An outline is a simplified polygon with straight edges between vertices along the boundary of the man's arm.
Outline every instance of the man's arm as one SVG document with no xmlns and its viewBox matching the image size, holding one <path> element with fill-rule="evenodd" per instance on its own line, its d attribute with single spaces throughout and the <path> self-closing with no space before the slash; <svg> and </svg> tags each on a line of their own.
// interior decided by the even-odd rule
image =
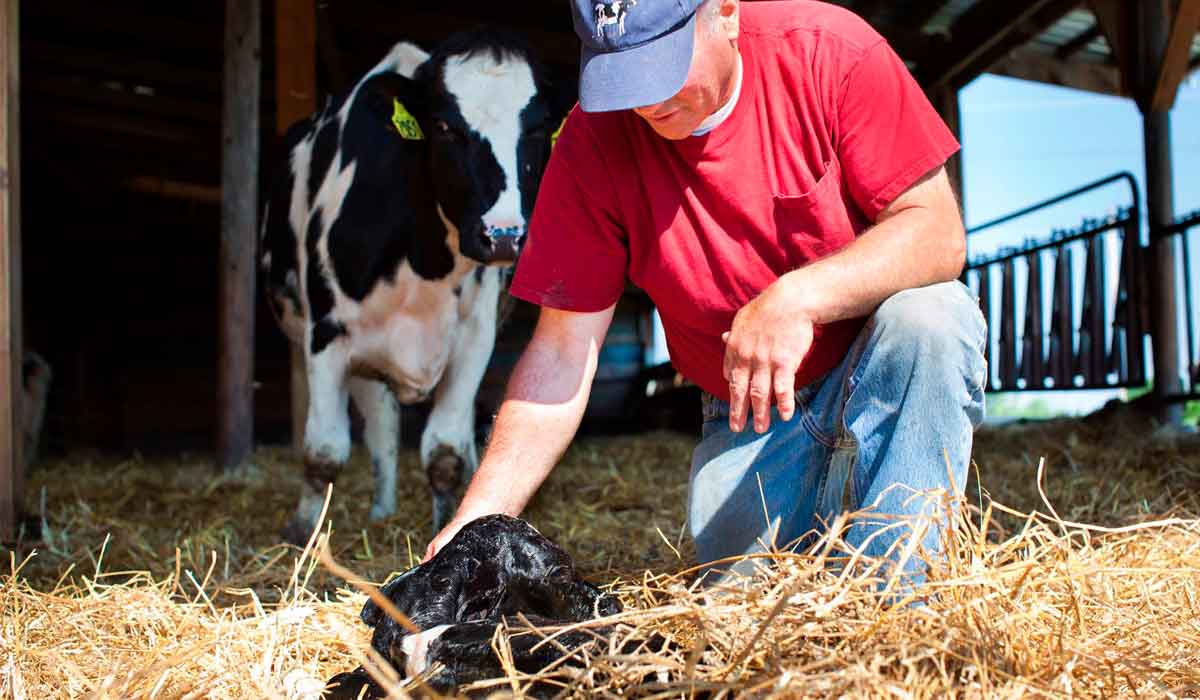
<svg viewBox="0 0 1200 700">
<path fill-rule="evenodd" d="M 730 383 L 730 427 L 740 433 L 751 410 L 756 432 L 767 430 L 772 398 L 786 421 L 794 412 L 794 376 L 812 343 L 812 326 L 871 314 L 886 298 L 900 291 L 958 278 L 965 260 L 965 234 L 958 205 L 943 166 L 939 167 L 914 184 L 881 211 L 874 226 L 840 252 L 784 275 L 738 312 L 725 341 L 724 376 Z"/>
<path fill-rule="evenodd" d="M 515 367 L 508 384 L 505 398 L 497 414 L 489 445 L 453 519 L 434 539 L 427 548 L 425 560 L 433 556 L 464 524 L 484 515 L 499 513 L 518 516 L 552 470 L 575 434 L 585 409 L 598 362 L 599 351 L 613 316 L 615 304 L 601 312 L 581 313 L 542 308 L 532 339 Z"/>
</svg>

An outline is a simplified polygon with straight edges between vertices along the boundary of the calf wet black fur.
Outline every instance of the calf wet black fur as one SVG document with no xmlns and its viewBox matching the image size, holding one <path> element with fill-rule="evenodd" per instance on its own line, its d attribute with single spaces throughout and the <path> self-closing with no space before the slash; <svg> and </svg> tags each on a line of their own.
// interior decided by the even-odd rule
<svg viewBox="0 0 1200 700">
<path fill-rule="evenodd" d="M 585 581 L 575 570 L 568 554 L 524 521 L 504 515 L 490 515 L 467 524 L 435 557 L 385 585 L 380 591 L 423 631 L 447 624 L 451 626 L 430 642 L 426 658 L 429 665 L 440 664 L 441 670 L 425 682 L 437 692 L 451 691 L 461 685 L 504 674 L 490 646 L 496 627 L 506 620 L 514 627 L 562 625 L 620 613 L 620 601 Z M 603 630 L 582 630 L 557 636 L 554 644 L 538 644 L 543 638 L 535 634 L 516 634 L 511 638 L 515 667 L 524 672 L 535 673 L 563 656 L 563 650 L 573 650 L 598 639 Z M 369 600 L 360 614 L 363 621 L 374 628 L 372 647 L 399 669 L 404 669 L 409 660 L 402 643 L 408 632 Z M 364 698 L 383 697 L 383 693 L 362 669 L 331 678 L 326 698 L 357 698 L 366 687 Z"/>
</svg>

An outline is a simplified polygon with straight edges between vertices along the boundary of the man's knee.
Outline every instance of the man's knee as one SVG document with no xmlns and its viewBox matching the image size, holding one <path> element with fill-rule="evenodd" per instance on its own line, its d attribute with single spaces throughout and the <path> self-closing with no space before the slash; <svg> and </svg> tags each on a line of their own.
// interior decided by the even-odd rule
<svg viewBox="0 0 1200 700">
<path fill-rule="evenodd" d="M 885 300 L 873 315 L 872 324 L 877 341 L 891 354 L 909 354 L 914 361 L 936 358 L 943 365 L 957 361 L 962 362 L 964 373 L 972 377 L 982 372 L 983 361 L 982 348 L 985 336 L 985 324 L 976 301 L 965 286 L 955 281 L 901 291 Z"/>
</svg>

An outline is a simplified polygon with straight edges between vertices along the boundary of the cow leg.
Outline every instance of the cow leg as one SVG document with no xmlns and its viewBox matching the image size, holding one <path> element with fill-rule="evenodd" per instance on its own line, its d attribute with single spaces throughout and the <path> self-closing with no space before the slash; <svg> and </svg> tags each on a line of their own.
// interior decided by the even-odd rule
<svg viewBox="0 0 1200 700">
<path fill-rule="evenodd" d="M 396 472 L 400 438 L 400 422 L 399 405 L 393 393 L 383 382 L 353 377 L 349 382 L 350 393 L 364 420 L 364 438 L 371 460 L 374 478 L 374 496 L 369 516 L 373 520 L 383 519 L 393 514 L 396 508 Z"/>
<path fill-rule="evenodd" d="M 284 541 L 303 546 L 317 526 L 327 487 L 334 482 L 348 459 L 350 451 L 350 428 L 348 410 L 348 395 L 345 381 L 346 361 L 345 353 L 334 343 L 316 354 L 306 353 L 306 365 L 309 388 L 309 401 L 305 427 L 304 448 L 304 478 L 297 512 L 282 533 Z"/>
<path fill-rule="evenodd" d="M 24 459 L 26 467 L 36 461 L 42 428 L 44 421 L 52 373 L 50 365 L 39 355 L 28 350 L 25 356 L 24 381 L 24 390 L 23 427 L 25 444 Z"/>
<path fill-rule="evenodd" d="M 497 311 L 500 289 L 500 269 L 488 267 L 480 275 L 471 274 L 462 287 L 460 302 L 461 320 L 445 373 L 436 390 L 432 411 L 421 439 L 420 454 L 428 475 L 433 498 L 433 531 L 438 532 L 454 514 L 458 502 L 457 491 L 474 472 L 478 462 L 475 434 L 475 399 L 495 343 Z"/>
</svg>

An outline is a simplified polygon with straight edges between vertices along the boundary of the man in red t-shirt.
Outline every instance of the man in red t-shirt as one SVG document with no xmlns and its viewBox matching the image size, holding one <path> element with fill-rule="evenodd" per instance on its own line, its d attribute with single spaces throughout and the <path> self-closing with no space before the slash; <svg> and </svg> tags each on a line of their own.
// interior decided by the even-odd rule
<svg viewBox="0 0 1200 700">
<path fill-rule="evenodd" d="M 964 264 L 965 238 L 957 203 L 942 165 L 959 147 L 890 46 L 861 19 L 835 5 L 797 0 L 740 4 L 737 0 L 572 0 L 575 28 L 582 42 L 579 104 L 566 121 L 544 177 L 511 293 L 543 307 L 534 335 L 512 376 L 488 449 L 452 523 L 428 546 L 430 556 L 464 523 L 488 513 L 519 514 L 574 437 L 587 401 L 599 350 L 627 278 L 648 292 L 661 314 L 673 365 L 705 391 L 705 434 L 694 455 L 689 488 L 689 524 L 702 563 L 799 541 L 845 510 L 871 509 L 885 517 L 856 519 L 845 534 L 849 545 L 883 557 L 901 536 L 893 516 L 906 516 L 926 549 L 937 550 L 942 504 L 910 497 L 915 489 L 957 496 L 965 482 L 973 429 L 983 417 L 983 320 L 974 299 L 956 279 Z"/>
</svg>

